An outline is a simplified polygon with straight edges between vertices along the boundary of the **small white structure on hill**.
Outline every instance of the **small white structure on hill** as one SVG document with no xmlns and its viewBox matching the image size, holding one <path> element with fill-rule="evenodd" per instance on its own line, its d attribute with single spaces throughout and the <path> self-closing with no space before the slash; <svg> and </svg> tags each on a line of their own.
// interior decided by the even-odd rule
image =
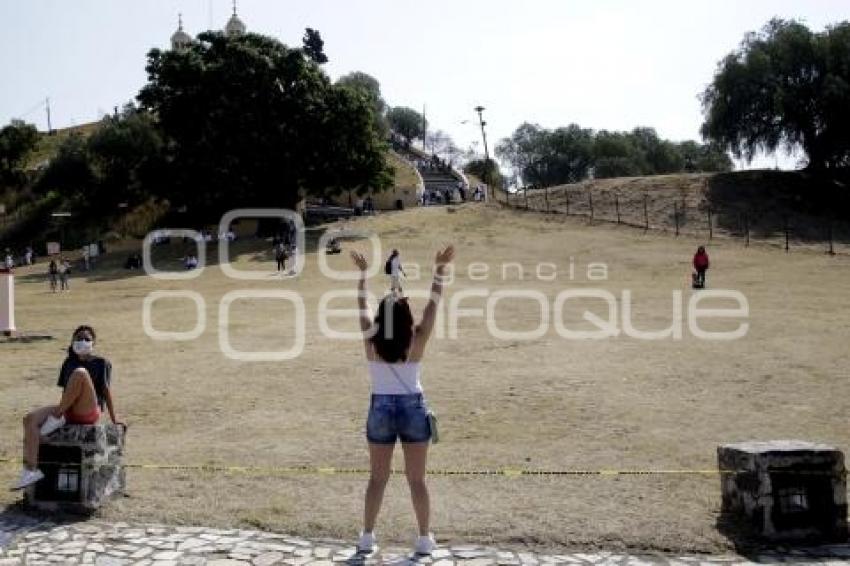
<svg viewBox="0 0 850 566">
<path fill-rule="evenodd" d="M 231 17 L 228 21 L 225 27 L 225 33 L 229 36 L 237 36 L 245 33 L 247 28 L 243 22 L 239 19 L 237 15 L 236 0 L 233 0 L 233 13 Z"/>
<path fill-rule="evenodd" d="M 243 21 L 238 17 L 237 12 L 236 0 L 233 0 L 233 11 L 231 16 L 224 27 L 224 33 L 229 37 L 235 37 L 246 33 L 247 27 Z M 176 51 L 184 49 L 190 45 L 193 40 L 192 36 L 183 29 L 182 14 L 178 14 L 178 28 L 171 37 L 171 48 Z"/>
<path fill-rule="evenodd" d="M 182 14 L 178 14 L 178 29 L 171 37 L 171 46 L 173 50 L 181 50 L 188 46 L 192 42 L 192 37 L 183 30 Z"/>
</svg>

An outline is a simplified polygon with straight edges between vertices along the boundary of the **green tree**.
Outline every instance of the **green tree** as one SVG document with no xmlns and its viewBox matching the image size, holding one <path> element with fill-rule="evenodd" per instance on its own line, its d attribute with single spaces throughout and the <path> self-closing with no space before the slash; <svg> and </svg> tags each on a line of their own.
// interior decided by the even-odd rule
<svg viewBox="0 0 850 566">
<path fill-rule="evenodd" d="M 85 138 L 77 133 L 73 133 L 61 142 L 55 155 L 42 173 L 35 186 L 36 192 L 43 194 L 53 191 L 63 198 L 71 201 L 83 199 L 94 192 L 95 178 L 91 164 L 91 160 Z"/>
<path fill-rule="evenodd" d="M 407 107 L 392 107 L 387 113 L 387 119 L 393 131 L 404 138 L 409 143 L 414 139 L 422 139 L 427 127 L 427 123 L 423 116 L 414 109 Z"/>
<path fill-rule="evenodd" d="M 688 141 L 678 144 L 678 150 L 682 157 L 684 162 L 683 169 L 688 172 L 727 172 L 733 170 L 733 162 L 727 153 L 721 146 L 714 144 L 702 144 L 692 141 Z"/>
<path fill-rule="evenodd" d="M 0 185 L 19 186 L 25 183 L 24 169 L 27 158 L 36 147 L 39 140 L 38 130 L 32 125 L 19 120 L 12 120 L 9 124 L 0 129 Z"/>
<path fill-rule="evenodd" d="M 582 128 L 574 123 L 566 127 L 558 128 L 544 136 L 544 144 L 541 159 L 535 164 L 534 171 L 537 178 L 533 181 L 539 185 L 553 185 L 578 182 L 587 178 L 589 171 L 593 164 L 593 130 Z"/>
<path fill-rule="evenodd" d="M 539 125 L 526 122 L 517 127 L 511 137 L 502 139 L 496 146 L 495 150 L 496 156 L 509 164 L 515 173 L 522 177 L 523 182 L 534 182 L 533 178 L 536 174 L 533 168 L 535 163 L 539 163 L 543 155 L 544 138 L 547 132 Z"/>
<path fill-rule="evenodd" d="M 611 132 L 602 130 L 596 134 L 594 142 L 594 177 L 599 178 L 605 178 L 635 176 L 643 174 L 648 168 L 638 147 L 633 136 L 622 132 Z"/>
<path fill-rule="evenodd" d="M 377 79 L 363 72 L 355 71 L 340 77 L 336 82 L 337 86 L 351 89 L 356 92 L 365 97 L 372 106 L 374 115 L 380 130 L 381 135 L 385 138 L 389 132 L 389 125 L 385 116 L 386 108 L 386 104 L 381 94 L 380 85 Z"/>
<path fill-rule="evenodd" d="M 321 37 L 319 31 L 307 27 L 303 39 L 303 50 L 307 57 L 317 64 L 322 64 L 327 63 L 328 59 L 324 52 L 324 42 Z"/>
<path fill-rule="evenodd" d="M 843 22 L 816 34 L 799 22 L 774 19 L 758 33 L 747 33 L 740 47 L 722 60 L 712 82 L 702 95 L 705 122 L 702 128 L 702 136 L 732 151 L 736 156 L 751 160 L 758 151 L 774 152 L 781 147 L 789 151 L 801 146 L 808 157 L 808 166 L 814 170 L 850 166 L 850 22 Z"/>
<path fill-rule="evenodd" d="M 159 132 L 150 114 L 128 104 L 120 115 L 105 117 L 99 126 L 86 141 L 91 164 L 97 183 L 97 199 L 91 199 L 89 205 L 102 213 L 113 214 L 120 203 L 138 204 L 159 193 L 165 176 L 164 171 L 163 143 Z"/>
<path fill-rule="evenodd" d="M 684 160 L 676 144 L 660 138 L 654 128 L 639 127 L 632 130 L 630 136 L 636 151 L 635 155 L 641 174 L 650 175 L 671 173 L 681 171 L 684 166 Z"/>
<path fill-rule="evenodd" d="M 389 185 L 389 168 L 384 157 L 384 145 L 371 104 L 361 95 L 341 86 L 334 86 L 314 59 L 300 49 L 291 49 L 272 38 L 250 33 L 231 38 L 216 32 L 203 33 L 186 49 L 178 51 L 152 50 L 148 56 L 148 83 L 137 96 L 143 108 L 156 116 L 166 148 L 170 183 L 169 196 L 173 205 L 187 205 L 190 213 L 214 221 L 226 209 L 249 206 L 294 208 L 302 196 L 334 194 L 347 190 L 382 189 Z"/>
<path fill-rule="evenodd" d="M 376 115 L 383 115 L 386 109 L 386 104 L 381 93 L 379 81 L 370 75 L 366 73 L 358 71 L 354 71 L 339 78 L 336 82 L 337 85 L 353 89 L 365 95 L 371 103 L 375 111 Z"/>
<path fill-rule="evenodd" d="M 470 174 L 474 175 L 490 186 L 500 189 L 503 189 L 505 185 L 505 180 L 496 162 L 492 158 L 488 161 L 480 158 L 469 161 L 464 167 L 464 172 Z"/>
</svg>

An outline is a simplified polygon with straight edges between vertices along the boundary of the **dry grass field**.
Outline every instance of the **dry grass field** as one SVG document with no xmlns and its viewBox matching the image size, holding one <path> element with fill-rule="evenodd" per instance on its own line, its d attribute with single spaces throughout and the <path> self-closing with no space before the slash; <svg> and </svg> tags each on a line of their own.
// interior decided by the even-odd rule
<svg viewBox="0 0 850 566">
<path fill-rule="evenodd" d="M 847 419 L 850 384 L 846 360 L 850 320 L 847 294 L 850 258 L 806 251 L 788 254 L 771 246 L 744 247 L 739 240 L 719 239 L 710 245 L 709 288 L 740 290 L 749 301 L 749 331 L 743 339 L 723 342 L 696 339 L 685 324 L 682 340 L 645 341 L 623 336 L 601 340 L 564 339 L 550 322 L 546 335 L 533 341 L 497 339 L 489 335 L 484 317 L 460 318 L 457 338 L 434 338 L 426 355 L 422 383 L 441 420 L 442 442 L 431 449 L 430 467 L 436 470 L 525 469 L 558 470 L 703 470 L 716 468 L 716 445 L 737 440 L 797 438 L 826 442 L 850 450 Z M 26 409 L 58 400 L 55 379 L 73 326 L 90 322 L 99 332 L 98 350 L 114 362 L 116 406 L 130 425 L 126 460 L 135 463 L 274 467 L 304 466 L 358 468 L 368 466 L 364 432 L 369 386 L 361 342 L 326 338 L 319 330 L 319 299 L 327 290 L 354 289 L 354 282 L 334 281 L 320 274 L 315 252 L 309 249 L 304 273 L 294 280 L 231 281 L 214 263 L 196 280 L 167 282 L 119 269 L 125 255 L 116 251 L 92 274 L 75 274 L 70 293 L 51 295 L 43 276 L 45 264 L 19 271 L 17 320 L 20 330 L 51 333 L 56 341 L 0 344 L 0 459 L 20 454 L 20 423 Z M 620 298 L 623 290 L 633 291 L 633 325 L 646 330 L 671 325 L 673 291 L 681 291 L 687 307 L 691 255 L 701 241 L 609 225 L 587 226 L 585 220 L 467 205 L 451 208 L 436 207 L 359 219 L 350 224 L 379 234 L 384 250 L 400 247 L 405 262 L 423 265 L 422 279 L 406 283 L 410 290 L 427 289 L 434 250 L 445 241 L 457 245 L 457 275 L 445 299 L 465 290 L 535 290 L 544 293 L 551 311 L 557 294 L 566 289 L 603 288 Z M 522 477 L 431 476 L 435 530 L 438 540 L 526 545 L 536 548 L 614 548 L 715 552 L 732 546 L 717 530 L 720 479 L 715 475 L 656 474 Z M 175 523 L 250 526 L 308 535 L 353 538 L 359 529 L 365 476 L 132 469 L 128 474 L 129 496 L 103 510 L 104 518 Z M 299 293 L 306 305 L 303 355 L 287 362 L 240 362 L 226 358 L 219 349 L 219 304 L 224 294 L 237 289 L 290 290 Z M 149 291 L 191 289 L 204 297 L 207 326 L 200 338 L 185 342 L 153 341 L 142 329 L 142 303 Z M 296 336 L 292 306 L 279 300 L 234 302 L 228 331 L 234 348 L 253 351 L 289 348 Z M 394 477 L 379 522 L 379 536 L 405 543 L 414 532 L 414 521 L 403 478 Z M 502 299 L 493 312 L 501 329 L 533 329 L 541 320 L 540 307 L 526 299 Z M 184 299 L 163 299 L 154 306 L 153 323 L 158 330 L 189 330 L 195 325 L 195 305 Z M 234 263 L 240 269 L 274 269 L 264 243 L 239 242 Z M 567 303 L 562 318 L 572 328 L 590 329 L 577 303 Z M 558 266 L 554 281 L 541 280 L 533 273 L 540 261 Z M 607 281 L 590 281 L 587 276 L 588 263 L 607 264 Z M 160 269 L 182 253 L 176 244 L 157 251 Z M 491 267 L 487 279 L 473 281 L 467 267 L 477 261 Z M 522 281 L 512 269 L 503 281 L 502 265 L 513 261 L 525 267 Z M 717 330 L 735 328 L 740 321 L 718 320 L 704 324 Z M 328 258 L 332 268 L 349 269 L 348 254 Z M 485 308 L 487 297 L 463 299 L 463 308 Z M 371 290 L 381 293 L 388 285 L 382 275 L 370 280 Z M 2 465 L 0 482 L 11 482 L 18 469 Z M 355 321 L 332 319 L 333 328 L 354 330 Z M 13 504 L 19 496 L 0 490 L 0 504 Z M 343 249 L 369 249 L 366 241 L 346 241 Z M 334 308 L 353 308 L 353 300 L 334 300 Z M 602 315 L 600 303 L 589 301 L 586 308 Z"/>
</svg>

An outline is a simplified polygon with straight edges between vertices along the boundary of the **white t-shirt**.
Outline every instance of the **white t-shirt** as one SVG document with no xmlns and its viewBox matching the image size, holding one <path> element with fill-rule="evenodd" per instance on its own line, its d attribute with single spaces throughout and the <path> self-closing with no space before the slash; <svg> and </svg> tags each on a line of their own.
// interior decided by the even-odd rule
<svg viewBox="0 0 850 566">
<path fill-rule="evenodd" d="M 391 269 L 391 277 L 398 277 L 400 272 L 401 263 L 400 262 L 400 256 L 396 256 L 391 259 L 390 265 Z"/>
</svg>

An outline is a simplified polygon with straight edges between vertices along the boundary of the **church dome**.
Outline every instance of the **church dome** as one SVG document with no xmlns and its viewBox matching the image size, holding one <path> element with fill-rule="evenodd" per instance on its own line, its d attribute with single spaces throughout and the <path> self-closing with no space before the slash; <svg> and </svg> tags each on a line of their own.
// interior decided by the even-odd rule
<svg viewBox="0 0 850 566">
<path fill-rule="evenodd" d="M 179 18 L 178 28 L 176 32 L 171 36 L 171 41 L 172 49 L 176 50 L 184 48 L 190 44 L 192 40 L 191 36 L 183 30 L 182 19 L 182 14 Z"/>
<path fill-rule="evenodd" d="M 244 34 L 247 28 L 240 18 L 237 16 L 236 5 L 236 0 L 233 1 L 233 13 L 231 17 L 228 21 L 225 27 L 225 33 L 229 36 L 234 36 Z"/>
</svg>

